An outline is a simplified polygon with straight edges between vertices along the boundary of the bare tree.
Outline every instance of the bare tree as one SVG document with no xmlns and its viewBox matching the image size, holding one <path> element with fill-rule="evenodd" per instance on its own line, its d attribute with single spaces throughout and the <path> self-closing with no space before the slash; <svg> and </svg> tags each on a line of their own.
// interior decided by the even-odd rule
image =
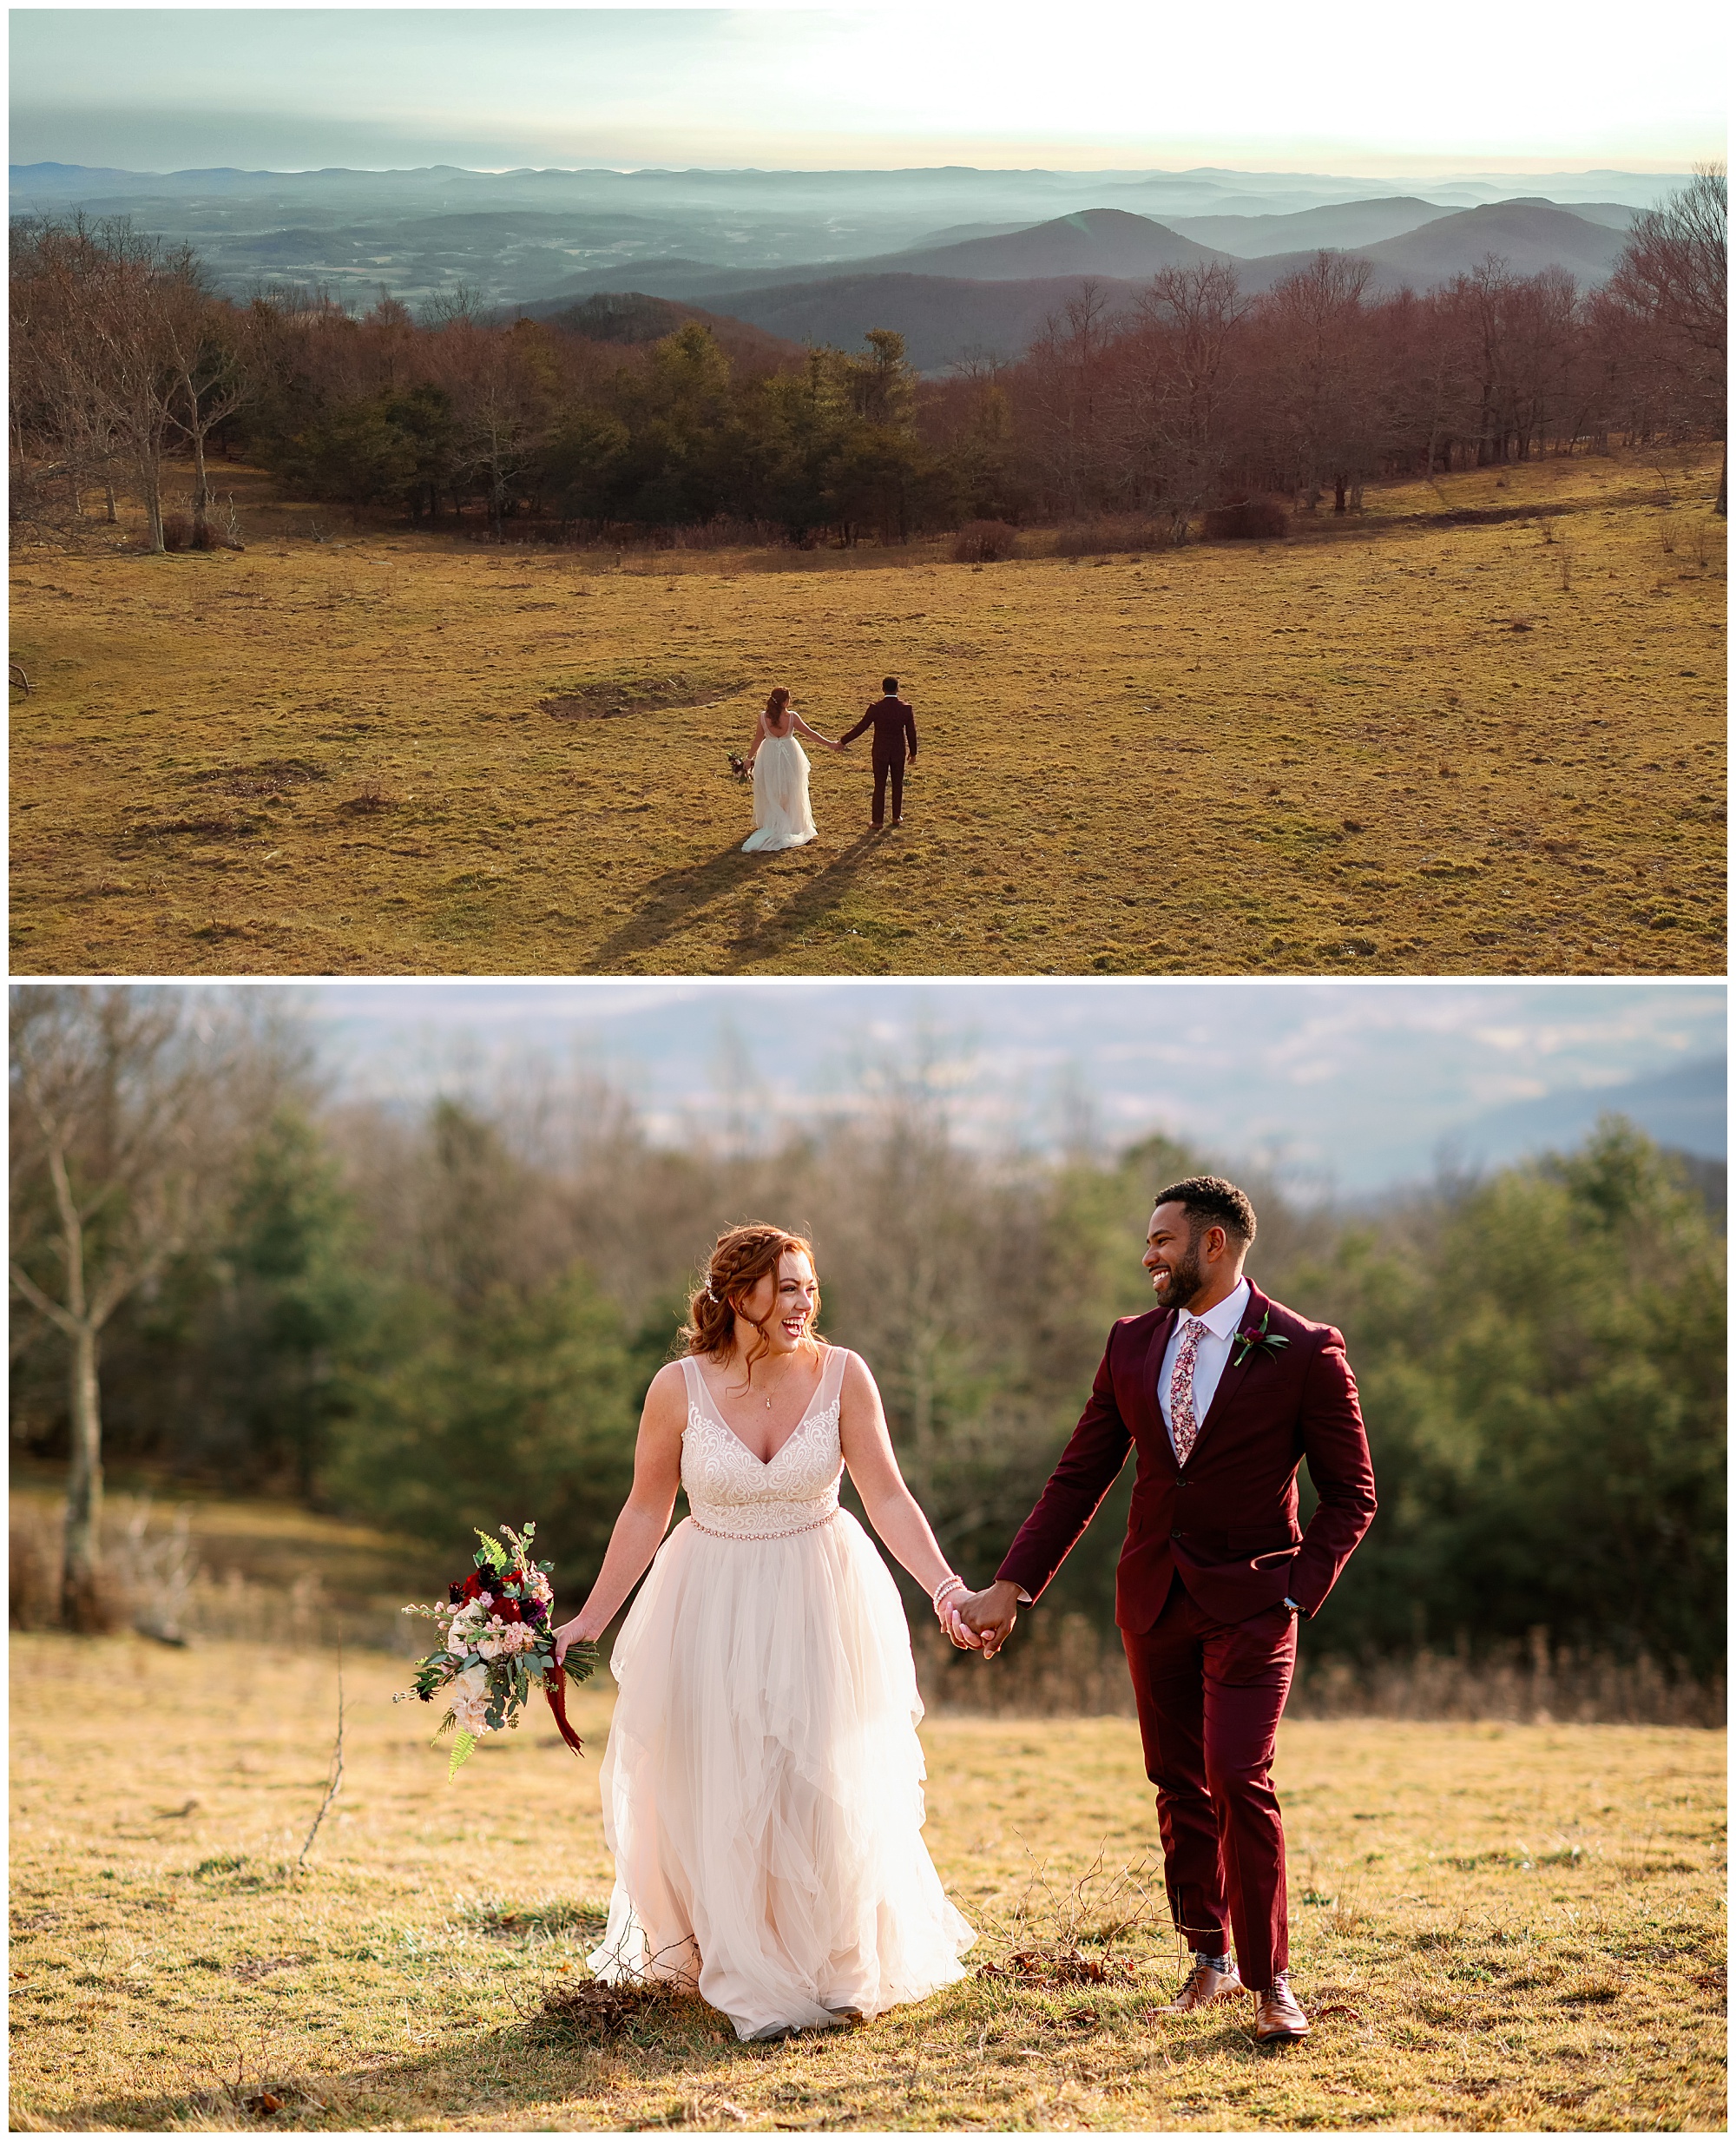
<svg viewBox="0 0 1736 2141">
<path fill-rule="evenodd" d="M 1049 316 L 1020 369 L 1027 382 L 1035 420 L 1032 430 L 1036 455 L 1049 491 L 1068 516 L 1077 518 L 1099 492 L 1104 464 L 1111 456 L 1105 359 L 1115 333 L 1109 294 L 1095 279 L 1086 277 L 1059 313 Z"/>
<path fill-rule="evenodd" d="M 1335 513 L 1345 512 L 1350 490 L 1369 471 L 1374 455 L 1374 381 L 1365 297 L 1374 270 L 1362 258 L 1321 250 L 1309 265 L 1284 279 L 1271 293 L 1267 309 L 1279 353 L 1274 413 L 1308 511 L 1317 510 L 1325 480 L 1333 484 Z"/>
<path fill-rule="evenodd" d="M 1156 496 L 1163 500 L 1177 537 L 1198 508 L 1213 501 L 1227 453 L 1222 409 L 1231 386 L 1235 334 L 1246 308 L 1232 263 L 1215 260 L 1161 271 L 1138 301 L 1145 359 L 1133 374 L 1128 389 L 1133 441 Z"/>
<path fill-rule="evenodd" d="M 62 1618 L 75 1630 L 95 1626 L 102 1483 L 100 1357 L 102 1332 L 117 1309 L 198 1239 L 221 1183 L 244 1080 L 237 1084 L 237 1028 L 208 1001 L 188 991 L 62 985 L 15 987 L 11 1010 L 11 1287 L 67 1343 L 70 1429 L 62 1584 Z"/>
<path fill-rule="evenodd" d="M 1725 426 L 1727 321 L 1727 184 L 1723 164 L 1698 165 L 1691 181 L 1659 208 L 1637 215 L 1610 285 L 1611 294 L 1660 329 L 1664 356 L 1689 405 L 1688 419 Z M 1714 510 L 1721 517 L 1727 514 L 1727 445 Z"/>
<path fill-rule="evenodd" d="M 192 277 L 164 292 L 161 311 L 165 347 L 177 388 L 173 421 L 191 448 L 194 466 L 192 511 L 194 543 L 205 547 L 211 501 L 205 445 L 213 430 L 253 399 L 260 388 L 260 373 L 247 343 L 257 316 L 214 300 Z"/>
</svg>

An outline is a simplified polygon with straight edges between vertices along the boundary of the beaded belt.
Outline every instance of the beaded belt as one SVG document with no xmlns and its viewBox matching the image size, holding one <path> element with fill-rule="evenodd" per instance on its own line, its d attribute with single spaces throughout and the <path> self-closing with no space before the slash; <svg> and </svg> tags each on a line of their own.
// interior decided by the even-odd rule
<svg viewBox="0 0 1736 2141">
<path fill-rule="evenodd" d="M 696 1516 L 690 1514 L 688 1519 L 694 1528 L 709 1536 L 741 1543 L 790 1538 L 813 1530 L 831 1522 L 838 1513 L 838 1506 L 835 1503 L 825 1514 L 809 1522 L 777 1532 L 725 1531 L 707 1524 Z"/>
</svg>

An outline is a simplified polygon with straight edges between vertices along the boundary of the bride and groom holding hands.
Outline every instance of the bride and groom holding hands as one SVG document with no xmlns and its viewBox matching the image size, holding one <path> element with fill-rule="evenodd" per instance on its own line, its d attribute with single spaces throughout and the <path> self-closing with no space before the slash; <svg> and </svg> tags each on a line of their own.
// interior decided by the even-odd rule
<svg viewBox="0 0 1736 2141">
<path fill-rule="evenodd" d="M 774 688 L 757 721 L 745 761 L 732 761 L 753 784 L 754 829 L 743 845 L 744 852 L 771 852 L 804 845 L 818 837 L 809 799 L 809 762 L 799 739 L 804 735 L 825 748 L 841 752 L 865 732 L 872 729 L 871 763 L 874 787 L 871 822 L 876 829 L 884 827 L 887 787 L 891 786 L 893 827 L 901 825 L 905 766 L 917 759 L 918 741 L 912 708 L 898 695 L 898 679 L 890 675 L 883 679 L 881 699 L 869 706 L 861 720 L 839 739 L 830 739 L 811 727 L 796 711 L 787 687 Z"/>
<path fill-rule="evenodd" d="M 1277 1729 L 1295 1663 L 1297 1621 L 1318 1611 L 1376 1511 L 1368 1445 L 1341 1335 L 1274 1302 L 1243 1275 L 1256 1215 L 1234 1184 L 1204 1176 L 1158 1192 L 1142 1256 L 1157 1305 L 1114 1325 L 1086 1407 L 1040 1499 L 988 1585 L 975 1592 L 953 1571 L 901 1475 L 869 1367 L 819 1336 L 819 1289 L 810 1243 L 774 1226 L 737 1227 L 719 1239 L 691 1303 L 683 1358 L 661 1370 L 647 1395 L 630 1492 L 592 1593 L 557 1640 L 597 1640 L 648 1568 L 610 1660 L 620 1690 L 601 1775 L 606 1839 L 617 1874 L 607 1930 L 590 1965 L 605 1980 L 651 1977 L 682 1982 L 727 2014 L 744 2040 L 868 2019 L 958 1980 L 974 1932 L 945 1895 L 924 1843 L 920 1704 L 903 1606 L 888 1570 L 838 1496 L 846 1466 L 881 1542 L 924 1589 L 952 1642 L 992 1660 L 1075 1544 L 1132 1452 L 1138 1469 L 1117 1574 L 1116 1605 L 1157 1811 L 1170 1912 L 1194 1960 L 1167 2013 L 1181 2015 L 1254 1995 L 1253 2032 L 1265 2044 L 1294 2043 L 1310 2026 L 1289 1986 L 1283 1828 L 1270 1774 Z M 1305 1532 L 1298 1524 L 1298 1467 L 1305 1459 L 1319 1503 Z M 666 1538 L 679 1487 L 691 1514 Z"/>
</svg>

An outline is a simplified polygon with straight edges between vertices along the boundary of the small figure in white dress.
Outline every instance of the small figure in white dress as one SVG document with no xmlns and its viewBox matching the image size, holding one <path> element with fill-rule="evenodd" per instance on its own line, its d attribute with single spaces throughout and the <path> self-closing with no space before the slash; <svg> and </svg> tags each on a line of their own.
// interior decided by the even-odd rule
<svg viewBox="0 0 1736 2141">
<path fill-rule="evenodd" d="M 647 1393 L 632 1487 L 589 1598 L 556 1638 L 596 1641 L 649 1564 L 650 1572 L 620 1631 L 610 1662 L 620 1690 L 601 1772 L 605 1839 L 616 1868 L 607 1930 L 589 1964 L 604 1980 L 663 1979 L 694 1986 L 749 2040 L 870 2018 L 958 1980 L 975 1933 L 945 1895 L 923 1840 L 924 1766 L 916 1727 L 922 1715 L 904 1610 L 894 1581 L 862 1528 L 838 1504 L 838 1479 L 846 1463 L 877 1532 L 943 1611 L 962 1590 L 899 1472 L 874 1380 L 863 1360 L 818 1337 L 819 1291 L 810 1244 L 779 1228 L 750 1224 L 721 1235 L 691 1304 L 685 1358 L 661 1369 Z M 691 1515 L 664 1538 L 678 1486 L 686 1487 Z M 975 1643 L 956 1622 L 954 1642 Z"/>
<path fill-rule="evenodd" d="M 794 710 L 787 688 L 774 688 L 757 724 L 746 761 L 753 782 L 754 830 L 742 845 L 746 852 L 766 852 L 804 845 L 818 836 L 809 802 L 809 761 L 796 737 L 798 732 L 830 750 L 841 750 L 842 745 L 812 728 Z"/>
</svg>

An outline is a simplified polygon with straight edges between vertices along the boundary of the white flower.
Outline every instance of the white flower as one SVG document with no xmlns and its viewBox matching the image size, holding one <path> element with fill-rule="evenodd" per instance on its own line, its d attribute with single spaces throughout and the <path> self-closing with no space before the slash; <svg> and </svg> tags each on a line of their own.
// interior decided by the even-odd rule
<svg viewBox="0 0 1736 2141">
<path fill-rule="evenodd" d="M 474 1694 L 459 1684 L 453 1690 L 452 1711 L 457 1729 L 478 1738 L 484 1736 L 491 1729 L 485 1719 L 486 1695 Z"/>
</svg>

